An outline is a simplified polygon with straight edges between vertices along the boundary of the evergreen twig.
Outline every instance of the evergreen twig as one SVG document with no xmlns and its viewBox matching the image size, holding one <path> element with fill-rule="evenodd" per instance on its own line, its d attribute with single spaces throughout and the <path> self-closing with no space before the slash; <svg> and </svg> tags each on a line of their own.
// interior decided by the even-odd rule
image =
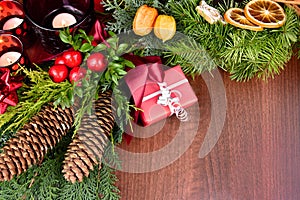
<svg viewBox="0 0 300 200">
<path fill-rule="evenodd" d="M 21 93 L 19 96 L 19 103 L 14 107 L 9 107 L 6 113 L 0 115 L 0 129 L 2 129 L 0 136 L 10 133 L 17 130 L 23 126 L 27 122 L 40 110 L 43 105 L 53 102 L 58 99 L 64 99 L 64 101 L 59 103 L 63 107 L 69 107 L 73 104 L 72 99 L 66 98 L 72 91 L 72 85 L 67 81 L 60 83 L 55 83 L 49 78 L 48 72 L 44 71 L 37 66 L 37 70 L 29 70 L 21 66 L 22 71 L 29 80 L 29 83 L 21 88 Z"/>
</svg>

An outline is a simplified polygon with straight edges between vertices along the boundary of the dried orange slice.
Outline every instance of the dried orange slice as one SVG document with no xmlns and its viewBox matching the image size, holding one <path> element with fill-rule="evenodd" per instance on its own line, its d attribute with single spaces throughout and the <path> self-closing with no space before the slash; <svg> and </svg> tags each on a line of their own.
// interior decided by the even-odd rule
<svg viewBox="0 0 300 200">
<path fill-rule="evenodd" d="M 262 27 L 254 24 L 248 20 L 244 14 L 244 10 L 239 8 L 230 8 L 225 12 L 224 17 L 225 21 L 230 24 L 240 28 L 256 31 L 262 31 L 263 29 Z"/>
<path fill-rule="evenodd" d="M 271 0 L 252 0 L 246 4 L 245 9 L 244 7 L 245 16 L 253 23 L 266 28 L 277 28 L 283 26 L 286 20 L 286 16 L 284 11 L 282 7 L 277 3 Z"/>
</svg>

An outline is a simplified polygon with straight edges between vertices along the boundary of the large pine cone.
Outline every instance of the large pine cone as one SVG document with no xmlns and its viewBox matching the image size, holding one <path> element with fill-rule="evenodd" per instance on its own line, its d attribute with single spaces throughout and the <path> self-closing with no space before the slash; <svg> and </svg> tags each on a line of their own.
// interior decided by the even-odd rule
<svg viewBox="0 0 300 200">
<path fill-rule="evenodd" d="M 111 100 L 112 99 L 111 92 L 107 91 L 99 94 L 99 99 L 95 103 L 95 111 L 90 115 L 85 115 L 82 120 L 80 128 L 76 134 L 75 139 L 71 143 L 68 148 L 65 158 L 62 171 L 64 174 L 65 179 L 73 183 L 77 181 L 80 182 L 82 181 L 84 177 L 88 177 L 91 169 L 92 171 L 94 166 L 101 163 L 102 157 L 106 146 L 109 141 L 109 139 L 114 123 L 114 118 L 113 114 L 114 110 Z"/>
<path fill-rule="evenodd" d="M 14 175 L 18 175 L 27 170 L 31 166 L 42 162 L 45 156 L 49 149 L 53 148 L 63 136 L 65 136 L 72 126 L 74 119 L 74 113 L 73 109 L 69 108 L 63 109 L 59 107 L 55 110 L 51 104 L 42 108 L 40 112 L 28 123 L 20 130 L 16 134 L 13 138 L 9 139 L 6 144 L 3 148 L 3 151 L 0 155 L 0 181 L 7 181 L 12 179 Z"/>
</svg>

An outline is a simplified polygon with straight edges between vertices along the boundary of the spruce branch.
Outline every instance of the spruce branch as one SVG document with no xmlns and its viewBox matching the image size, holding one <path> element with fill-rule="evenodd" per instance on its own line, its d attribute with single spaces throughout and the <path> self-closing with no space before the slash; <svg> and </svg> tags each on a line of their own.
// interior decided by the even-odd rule
<svg viewBox="0 0 300 200">
<path fill-rule="evenodd" d="M 172 43 L 170 45 L 166 45 L 166 50 L 169 50 L 164 53 L 164 58 L 168 58 L 167 64 L 174 65 L 181 65 L 182 69 L 183 69 L 184 73 L 192 75 L 198 75 L 205 71 L 210 71 L 216 68 L 217 66 L 214 62 L 210 55 L 208 53 L 201 45 L 191 38 L 188 38 L 188 39 Z"/>
<path fill-rule="evenodd" d="M 211 25 L 202 18 L 195 10 L 198 1 L 194 0 L 184 0 L 180 2 L 172 0 L 169 3 L 171 12 L 179 25 L 178 30 L 191 37 L 203 47 L 207 50 L 218 66 L 229 72 L 233 80 L 240 81 L 246 81 L 255 77 L 265 79 L 273 77 L 280 72 L 291 57 L 293 47 L 299 37 L 299 18 L 289 7 L 284 7 L 287 19 L 285 25 L 276 29 L 266 29 L 260 32 L 256 32 L 242 29 L 233 26 L 229 24 L 223 25 L 219 23 Z M 232 6 L 232 1 L 222 3 L 218 7 L 222 15 L 226 10 L 226 8 Z M 240 7 L 244 7 L 244 2 L 236 6 Z"/>
</svg>

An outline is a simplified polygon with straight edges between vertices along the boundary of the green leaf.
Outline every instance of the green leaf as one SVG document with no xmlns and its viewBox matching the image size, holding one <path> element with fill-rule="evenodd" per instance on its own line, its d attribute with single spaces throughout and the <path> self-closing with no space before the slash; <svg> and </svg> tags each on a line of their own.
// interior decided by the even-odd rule
<svg viewBox="0 0 300 200">
<path fill-rule="evenodd" d="M 122 63 L 126 66 L 131 68 L 135 68 L 135 65 L 130 61 L 125 59 Z"/>
<path fill-rule="evenodd" d="M 89 87 L 90 82 L 86 79 L 84 77 L 81 81 L 82 83 L 82 87 L 85 88 Z"/>
<path fill-rule="evenodd" d="M 118 85 L 118 79 L 114 74 L 112 77 L 112 81 L 116 84 L 114 85 Z"/>
<path fill-rule="evenodd" d="M 69 39 L 68 35 L 66 35 L 64 31 L 60 31 L 59 34 L 59 36 L 62 42 L 70 44 L 69 43 Z"/>
<path fill-rule="evenodd" d="M 120 57 L 116 55 L 112 57 L 112 60 L 116 61 L 120 61 Z"/>
<path fill-rule="evenodd" d="M 121 69 L 118 69 L 116 70 L 119 76 L 123 76 L 127 74 L 127 72 Z"/>
<path fill-rule="evenodd" d="M 116 52 L 117 55 L 121 55 L 124 54 L 128 47 L 128 44 L 123 43 L 125 44 L 120 44 Z"/>
<path fill-rule="evenodd" d="M 90 51 L 94 48 L 91 44 L 87 43 L 86 43 L 82 44 L 82 45 L 79 50 L 80 51 L 86 53 L 84 52 L 89 52 Z"/>
<path fill-rule="evenodd" d="M 107 48 L 108 54 L 111 58 L 115 56 L 116 55 L 114 50 L 111 48 L 109 48 L 108 50 Z"/>
<path fill-rule="evenodd" d="M 114 32 L 110 31 L 108 31 L 108 33 L 111 37 L 115 37 L 116 35 Z"/>
<path fill-rule="evenodd" d="M 104 43 L 100 43 L 102 44 L 98 44 L 92 51 L 93 52 L 99 52 L 104 50 L 108 48 L 107 47 Z"/>
<path fill-rule="evenodd" d="M 117 49 L 117 46 L 118 38 L 114 37 L 110 37 L 112 38 L 108 38 L 107 41 L 107 42 L 111 47 L 112 48 L 115 50 Z"/>
<path fill-rule="evenodd" d="M 121 68 L 122 70 L 123 66 L 123 65 L 118 63 L 112 62 L 110 64 L 109 62 L 108 68 L 112 69 Z"/>
<path fill-rule="evenodd" d="M 83 91 L 81 87 L 75 87 L 74 92 L 78 97 L 82 98 L 83 96 Z"/>
<path fill-rule="evenodd" d="M 104 75 L 106 81 L 109 81 L 107 82 L 111 81 L 111 77 L 109 71 L 106 71 Z"/>
<path fill-rule="evenodd" d="M 74 91 L 72 90 L 68 90 L 67 93 L 67 95 L 71 105 L 75 104 L 74 103 Z"/>
<path fill-rule="evenodd" d="M 59 105 L 61 101 L 61 97 L 59 98 L 53 102 L 53 104 L 55 107 Z"/>
</svg>

